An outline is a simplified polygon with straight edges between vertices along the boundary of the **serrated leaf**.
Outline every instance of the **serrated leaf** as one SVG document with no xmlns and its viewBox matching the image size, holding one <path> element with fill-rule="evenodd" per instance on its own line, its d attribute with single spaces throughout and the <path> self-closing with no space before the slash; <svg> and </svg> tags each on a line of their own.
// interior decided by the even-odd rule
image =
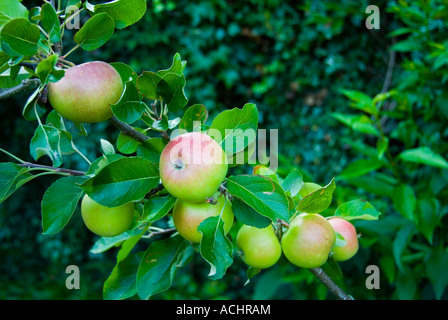
<svg viewBox="0 0 448 320">
<path fill-rule="evenodd" d="M 116 28 L 118 29 L 122 29 L 139 21 L 144 15 L 146 11 L 146 0 L 115 0 L 109 2 L 98 4 L 92 5 L 87 0 L 84 6 L 90 14 L 95 15 L 99 13 L 105 12 L 114 19 Z"/>
<path fill-rule="evenodd" d="M 343 218 L 347 220 L 359 219 L 366 220 L 377 220 L 380 214 L 370 203 L 364 200 L 360 199 L 358 200 L 354 200 L 346 202 L 338 206 L 334 214 L 336 216 Z"/>
<path fill-rule="evenodd" d="M 208 277 L 212 280 L 216 280 L 220 279 L 224 276 L 227 269 L 233 262 L 232 252 L 233 248 L 232 242 L 229 240 L 224 231 L 224 222 L 220 216 L 216 216 L 210 217 L 201 222 L 197 229 L 202 235 L 202 236 L 199 248 L 201 255 L 210 265 L 210 270 Z"/>
<path fill-rule="evenodd" d="M 217 115 L 210 126 L 209 135 L 213 137 L 223 148 L 228 156 L 232 155 L 245 149 L 249 145 L 255 141 L 258 127 L 258 110 L 254 104 L 249 103 L 244 105 L 242 109 L 235 108 L 230 110 L 227 110 Z M 218 131 L 215 137 L 214 131 Z"/>
<path fill-rule="evenodd" d="M 84 182 L 81 186 L 89 196 L 96 202 L 104 206 L 111 207 L 115 207 L 123 205 L 131 201 L 137 201 L 142 199 L 149 191 L 157 186 L 159 182 L 159 170 L 153 163 L 146 159 L 139 157 L 124 157 L 107 164 L 103 167 L 91 178 Z"/>
<path fill-rule="evenodd" d="M 73 214 L 80 198 L 84 192 L 84 191 L 78 186 L 88 178 L 84 176 L 67 176 L 69 177 L 64 177 L 57 180 L 47 189 L 43 196 L 41 205 L 42 211 L 42 222 L 43 234 L 53 234 L 62 230 L 69 221 Z"/>
<path fill-rule="evenodd" d="M 147 159 L 156 164 L 158 164 L 160 160 L 160 156 L 163 150 L 168 142 L 165 139 L 161 138 L 150 138 L 146 140 L 144 144 L 140 144 L 137 148 L 137 156 L 139 156 Z"/>
<path fill-rule="evenodd" d="M 112 105 L 111 106 L 112 111 L 117 118 L 122 121 L 126 123 L 131 124 L 138 120 L 146 109 L 147 108 L 146 104 L 140 101 L 139 93 L 133 82 L 129 81 L 125 83 L 125 86 L 122 95 L 117 103 Z"/>
<path fill-rule="evenodd" d="M 145 253 L 138 268 L 137 277 L 137 290 L 138 294 L 141 299 L 149 299 L 151 296 L 169 289 L 177 271 L 180 268 L 186 263 L 193 253 L 193 249 L 186 240 L 179 236 L 175 236 L 169 238 L 151 243 Z"/>
<path fill-rule="evenodd" d="M 74 41 L 81 46 L 84 50 L 89 51 L 95 50 L 105 44 L 111 37 L 114 32 L 115 26 L 114 20 L 106 13 L 99 13 L 88 20 L 82 27 L 74 36 Z"/>
<path fill-rule="evenodd" d="M 279 184 L 265 177 L 249 175 L 241 175 L 237 176 L 231 176 L 226 180 L 228 191 L 235 197 L 239 199 L 255 210 L 258 213 L 274 221 L 278 218 L 286 221 L 289 220 L 289 205 L 287 197 L 284 191 Z"/>
<path fill-rule="evenodd" d="M 129 81 L 133 83 L 136 87 L 137 76 L 138 77 L 137 73 L 128 65 L 124 63 L 120 62 L 113 62 L 109 64 L 114 67 L 120 75 L 121 78 L 124 84 Z"/>
<path fill-rule="evenodd" d="M 296 207 L 296 210 L 300 212 L 313 213 L 319 213 L 327 209 L 330 205 L 332 200 L 332 196 L 336 186 L 333 178 L 328 185 L 313 192 L 304 197 Z"/>
</svg>

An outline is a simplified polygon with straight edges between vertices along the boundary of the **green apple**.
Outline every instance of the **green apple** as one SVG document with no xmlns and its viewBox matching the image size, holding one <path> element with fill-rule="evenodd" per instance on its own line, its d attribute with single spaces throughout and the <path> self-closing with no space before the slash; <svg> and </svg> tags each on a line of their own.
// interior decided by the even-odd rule
<svg viewBox="0 0 448 320">
<path fill-rule="evenodd" d="M 353 257 L 357 252 L 359 248 L 358 238 L 356 230 L 352 223 L 344 219 L 340 218 L 332 218 L 328 220 L 331 225 L 335 231 L 343 236 L 346 243 L 343 247 L 334 247 L 332 250 L 332 257 L 337 261 L 345 261 Z"/>
<path fill-rule="evenodd" d="M 48 98 L 53 108 L 63 117 L 74 122 L 83 123 L 92 123 L 104 121 L 112 117 L 112 111 L 109 105 L 117 103 L 120 98 L 123 91 L 123 83 L 119 74 L 111 65 L 101 61 L 94 61 L 81 64 L 73 67 L 66 70 L 63 78 L 54 83 L 50 82 L 48 85 Z"/>
<path fill-rule="evenodd" d="M 247 225 L 243 225 L 238 232 L 236 240 L 237 246 L 242 250 L 244 255 L 242 257 L 244 262 L 248 265 L 255 268 L 263 269 L 271 267 L 278 261 L 281 256 L 282 251 L 280 242 L 274 232 L 272 224 L 265 228 L 258 228 Z"/>
<path fill-rule="evenodd" d="M 302 198 L 319 189 L 322 188 L 321 186 L 315 183 L 311 182 L 304 182 L 303 186 L 302 187 L 299 192 L 299 194 Z"/>
<path fill-rule="evenodd" d="M 190 132 L 178 136 L 171 140 L 165 147 L 161 154 L 159 165 L 161 180 L 166 190 L 175 197 L 182 200 L 194 203 L 201 203 L 206 201 L 208 197 L 212 197 L 216 192 L 226 176 L 228 168 L 226 154 L 219 144 L 209 136 L 200 132 Z"/>
<path fill-rule="evenodd" d="M 134 206 L 132 202 L 123 205 L 118 207 L 108 207 L 101 205 L 93 200 L 87 195 L 85 195 L 82 200 L 81 205 L 81 212 L 83 220 L 87 228 L 94 233 L 100 236 L 107 237 L 112 237 L 120 234 L 128 230 L 133 222 L 134 212 Z"/>
<path fill-rule="evenodd" d="M 322 266 L 327 260 L 331 250 L 335 244 L 336 240 L 335 232 L 329 222 L 322 216 L 318 214 L 310 214 L 304 213 L 297 216 L 290 224 L 289 228 L 282 237 L 281 242 L 283 252 L 286 258 L 293 264 L 299 267 L 306 268 L 314 268 Z"/>
<path fill-rule="evenodd" d="M 192 203 L 177 199 L 173 209 L 172 217 L 175 227 L 181 236 L 194 243 L 200 243 L 203 235 L 197 229 L 198 227 L 206 218 L 220 215 L 223 210 L 221 218 L 224 220 L 224 230 L 227 235 L 234 222 L 234 215 L 232 209 L 231 202 L 223 196 L 220 196 L 216 204 L 211 204 L 206 202 L 200 203 Z"/>
</svg>

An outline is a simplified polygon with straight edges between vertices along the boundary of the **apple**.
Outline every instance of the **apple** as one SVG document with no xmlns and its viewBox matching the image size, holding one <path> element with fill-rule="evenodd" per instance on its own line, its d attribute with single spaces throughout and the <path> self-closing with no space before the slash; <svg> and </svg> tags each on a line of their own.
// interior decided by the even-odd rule
<svg viewBox="0 0 448 320">
<path fill-rule="evenodd" d="M 110 65 L 101 61 L 94 61 L 81 64 L 67 69 L 63 78 L 56 82 L 48 84 L 48 98 L 52 107 L 63 117 L 74 122 L 83 123 L 92 123 L 104 121 L 112 117 L 111 104 L 115 104 L 120 98 L 124 88 L 122 80 L 118 72 Z"/>
<path fill-rule="evenodd" d="M 81 212 L 82 218 L 87 228 L 94 233 L 100 236 L 107 237 L 111 237 L 116 236 L 128 230 L 133 222 L 134 212 L 134 204 L 131 202 L 118 207 L 108 207 L 101 205 L 93 200 L 87 195 L 85 195 L 82 200 L 81 205 Z"/>
<path fill-rule="evenodd" d="M 293 264 L 299 267 L 306 268 L 314 268 L 322 266 L 327 260 L 331 250 L 336 242 L 336 236 L 332 226 L 324 217 L 318 214 L 312 214 L 302 213 L 291 222 L 289 227 L 282 237 L 281 242 L 283 252 L 286 258 Z"/>
<path fill-rule="evenodd" d="M 238 247 L 242 250 L 244 255 L 242 257 L 243 261 L 248 265 L 255 268 L 264 269 L 271 267 L 278 261 L 281 256 L 282 251 L 280 242 L 274 232 L 274 228 L 270 225 L 265 228 L 258 228 L 244 224 L 238 231 L 236 241 Z"/>
<path fill-rule="evenodd" d="M 302 198 L 319 189 L 322 188 L 321 186 L 315 183 L 311 182 L 304 182 L 303 186 L 302 187 L 299 192 L 299 194 Z"/>
<path fill-rule="evenodd" d="M 209 136 L 200 132 L 190 132 L 178 136 L 171 140 L 165 147 L 161 154 L 159 163 L 160 177 L 163 185 L 168 192 L 175 197 L 182 200 L 194 203 L 201 203 L 214 195 L 225 178 L 228 170 L 228 165 L 226 155 L 224 151 L 218 143 Z"/>
<path fill-rule="evenodd" d="M 199 203 L 192 203 L 177 199 L 173 209 L 172 215 L 174 226 L 182 237 L 194 243 L 200 243 L 203 235 L 197 229 L 198 227 L 206 218 L 220 215 L 223 210 L 221 218 L 224 220 L 224 230 L 226 235 L 228 233 L 233 224 L 234 218 L 231 203 L 228 199 L 221 195 L 218 199 L 216 204 L 211 204 L 207 202 Z"/>
<path fill-rule="evenodd" d="M 331 225 L 335 231 L 343 236 L 346 242 L 345 246 L 341 247 L 334 247 L 332 250 L 332 257 L 337 261 L 345 261 L 353 257 L 357 252 L 359 248 L 358 238 L 356 230 L 352 223 L 344 219 L 340 218 L 332 218 L 328 220 Z"/>
</svg>

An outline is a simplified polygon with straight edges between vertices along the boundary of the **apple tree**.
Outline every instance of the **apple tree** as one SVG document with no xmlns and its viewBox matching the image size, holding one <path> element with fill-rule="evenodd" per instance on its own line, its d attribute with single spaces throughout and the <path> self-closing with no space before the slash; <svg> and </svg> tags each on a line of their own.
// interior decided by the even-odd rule
<svg viewBox="0 0 448 320">
<path fill-rule="evenodd" d="M 293 169 L 285 176 L 280 176 L 265 163 L 257 162 L 255 149 L 258 145 L 256 133 L 259 128 L 257 107 L 251 103 L 221 112 L 209 120 L 207 108 L 199 103 L 190 103 L 185 93 L 186 79 L 184 72 L 187 63 L 175 52 L 171 66 L 155 70 L 134 70 L 124 62 L 89 61 L 76 65 L 68 59 L 74 50 L 92 51 L 101 47 L 117 32 L 139 21 L 146 12 L 146 0 L 118 0 L 93 5 L 87 1 L 69 0 L 64 7 L 60 2 L 51 1 L 30 9 L 17 0 L 3 0 L 0 6 L 0 55 L 1 99 L 17 94 L 27 96 L 21 115 L 36 129 L 30 140 L 30 159 L 22 159 L 2 148 L 2 152 L 10 157 L 10 162 L 0 163 L 0 202 L 5 201 L 22 186 L 44 175 L 54 175 L 55 181 L 41 196 L 42 234 L 47 235 L 62 232 L 79 206 L 86 228 L 78 232 L 92 232 L 97 238 L 94 252 L 117 251 L 116 265 L 103 285 L 104 299 L 124 299 L 136 296 L 147 299 L 170 288 L 178 271 L 189 263 L 193 255 L 200 255 L 209 267 L 208 277 L 212 280 L 222 279 L 235 259 L 242 259 L 247 265 L 247 286 L 253 277 L 276 264 L 283 254 L 292 265 L 308 269 L 317 277 L 340 299 L 354 299 L 336 285 L 333 279 L 341 276 L 338 261 L 349 260 L 359 249 L 356 231 L 350 219 L 376 220 L 380 214 L 369 202 L 360 199 L 340 204 L 332 214 L 322 215 L 330 206 L 336 185 L 334 177 L 324 186 L 303 179 L 299 169 Z M 76 147 L 75 139 L 90 139 L 84 123 L 108 122 L 121 133 L 116 143 L 100 140 L 102 156 L 92 162 Z M 65 167 L 65 159 L 77 153 L 90 165 L 87 172 Z M 72 39 L 64 40 L 64 30 L 82 15 L 88 18 L 76 31 Z M 38 164 L 41 157 L 47 157 L 53 166 Z M 70 132 L 65 124 L 71 120 L 78 132 Z M 134 250 L 137 243 L 144 243 L 145 251 Z M 233 238 L 228 231 L 237 228 Z"/>
</svg>

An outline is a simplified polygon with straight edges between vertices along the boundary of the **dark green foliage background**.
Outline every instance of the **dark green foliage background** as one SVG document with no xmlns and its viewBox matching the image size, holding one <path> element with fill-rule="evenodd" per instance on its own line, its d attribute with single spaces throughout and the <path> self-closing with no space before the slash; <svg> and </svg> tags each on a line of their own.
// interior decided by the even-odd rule
<svg viewBox="0 0 448 320">
<path fill-rule="evenodd" d="M 395 152 L 421 145 L 430 145 L 446 158 L 448 148 L 446 127 L 448 114 L 444 84 L 448 69 L 446 65 L 434 71 L 429 55 L 432 51 L 431 42 L 448 44 L 444 37 L 447 31 L 447 10 L 439 17 L 429 19 L 429 13 L 441 6 L 441 1 L 429 1 L 426 6 L 417 1 L 409 12 L 393 12 L 396 1 L 377 1 L 381 14 L 381 30 L 368 30 L 365 26 L 365 8 L 372 3 L 368 1 L 223 1 L 158 1 L 148 1 L 148 12 L 138 23 L 118 32 L 100 49 L 90 52 L 77 51 L 69 57 L 76 64 L 91 60 L 119 61 L 129 64 L 137 73 L 169 67 L 174 53 L 179 52 L 188 63 L 184 73 L 187 79 L 186 92 L 190 105 L 200 103 L 205 105 L 213 116 L 226 108 L 241 107 L 247 102 L 256 103 L 260 113 L 260 128 L 279 129 L 279 174 L 283 176 L 292 168 L 298 168 L 306 179 L 325 185 L 348 165 L 363 155 L 348 142 L 362 142 L 375 148 L 375 139 L 355 132 L 330 117 L 330 112 L 350 113 L 349 102 L 338 90 L 343 88 L 361 91 L 372 96 L 382 91 L 390 58 L 389 51 L 393 39 L 387 33 L 408 25 L 414 31 L 396 37 L 397 41 L 408 38 L 422 45 L 416 50 L 402 50 L 396 53 L 391 89 L 398 88 L 414 99 L 415 113 L 404 118 L 389 120 L 386 135 L 403 126 L 402 137 L 390 141 L 390 149 Z M 88 252 L 96 239 L 83 225 L 78 210 L 62 233 L 44 237 L 40 223 L 40 203 L 44 190 L 54 180 L 44 177 L 26 185 L 0 206 L 0 299 L 98 299 L 102 297 L 102 285 L 115 263 L 113 252 L 95 255 Z M 448 171 L 425 166 L 404 166 L 400 170 L 418 195 L 430 186 L 436 186 L 431 197 L 439 201 L 439 223 L 432 231 L 435 240 L 431 243 L 417 232 L 413 238 L 413 247 L 405 252 L 404 269 L 398 270 L 393 249 L 398 230 L 409 222 L 395 210 L 390 196 L 377 191 L 382 187 L 369 184 L 338 182 L 331 211 L 340 203 L 361 197 L 367 198 L 383 214 L 379 221 L 355 223 L 362 235 L 360 252 L 351 260 L 340 264 L 344 276 L 338 283 L 357 299 L 436 299 L 431 279 L 435 278 L 447 284 L 446 266 L 447 258 L 436 260 L 429 269 L 427 263 L 432 251 L 446 253 L 446 227 Z M 178 274 L 171 290 L 153 297 L 157 299 L 316 299 L 333 298 L 311 274 L 282 263 L 258 275 L 245 287 L 246 268 L 238 257 L 221 281 L 207 280 L 208 266 L 197 254 L 191 264 Z M 28 147 L 35 127 L 20 116 L 26 95 L 1 101 L 0 116 L 0 146 L 26 160 L 31 160 Z M 91 160 L 100 156 L 99 138 L 116 141 L 118 133 L 108 122 L 87 126 L 90 138 L 76 137 L 75 142 Z M 81 268 L 81 290 L 68 291 L 65 287 L 65 267 L 72 263 Z M 367 290 L 365 269 L 369 264 L 379 265 L 381 270 L 381 289 Z M 80 157 L 65 158 L 64 167 L 87 170 Z M 65 32 L 66 43 L 70 43 L 73 33 Z M 419 254 L 419 245 L 426 247 L 426 254 Z M 439 297 L 447 299 L 447 290 Z M 10 161 L 1 154 L 1 161 Z M 435 270 L 436 274 L 428 274 L 428 270 Z"/>
</svg>

